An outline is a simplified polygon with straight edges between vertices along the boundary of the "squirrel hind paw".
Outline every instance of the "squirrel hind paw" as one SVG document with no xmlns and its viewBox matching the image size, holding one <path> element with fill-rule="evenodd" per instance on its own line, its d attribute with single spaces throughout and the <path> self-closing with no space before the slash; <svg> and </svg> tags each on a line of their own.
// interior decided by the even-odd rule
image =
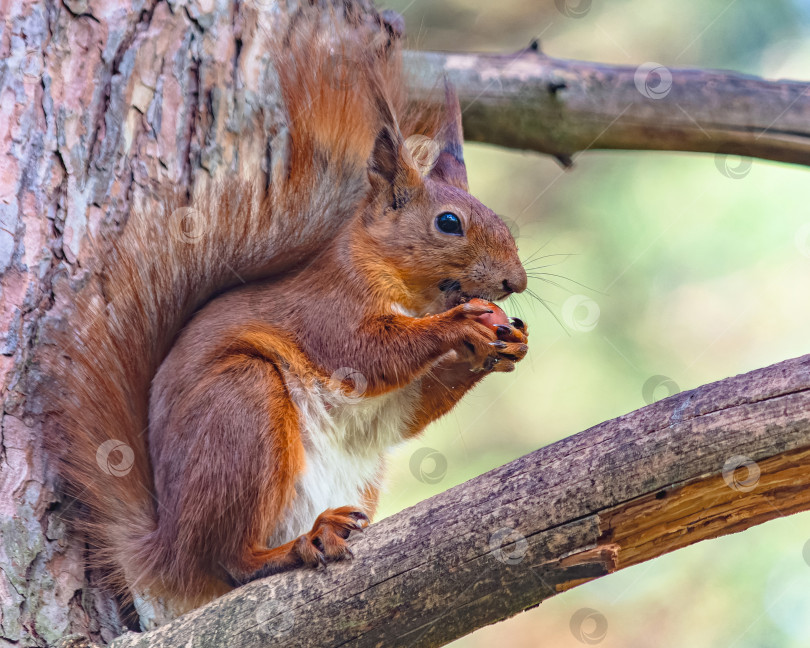
<svg viewBox="0 0 810 648">
<path fill-rule="evenodd" d="M 328 509 L 318 516 L 311 530 L 297 539 L 291 549 L 304 565 L 317 567 L 331 561 L 350 559 L 354 556 L 347 541 L 352 531 L 363 531 L 369 523 L 369 518 L 365 513 L 352 507 L 342 507 L 334 509 Z"/>
</svg>

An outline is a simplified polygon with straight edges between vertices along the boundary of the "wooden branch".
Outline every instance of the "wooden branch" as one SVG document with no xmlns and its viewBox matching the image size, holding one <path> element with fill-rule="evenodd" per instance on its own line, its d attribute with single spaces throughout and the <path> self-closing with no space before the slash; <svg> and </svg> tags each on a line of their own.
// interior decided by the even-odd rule
<svg viewBox="0 0 810 648">
<path fill-rule="evenodd" d="M 356 560 L 319 571 L 298 570 L 249 584 L 150 633 L 124 636 L 112 642 L 111 647 L 225 646 L 248 648 L 263 646 L 440 646 L 475 629 L 513 615 L 571 587 L 705 539 L 736 532 L 771 519 L 810 508 L 810 355 L 678 394 L 529 454 L 378 523 L 352 542 Z"/>
<path fill-rule="evenodd" d="M 671 69 L 651 63 L 636 67 L 607 65 L 550 58 L 531 48 L 513 55 L 493 54 L 451 54 L 431 52 L 406 52 L 406 64 L 415 98 L 440 100 L 435 88 L 444 76 L 456 86 L 462 104 L 466 139 L 516 148 L 530 149 L 554 155 L 566 166 L 575 152 L 596 149 L 635 149 L 693 151 L 761 158 L 810 165 L 810 84 L 791 81 L 769 81 L 736 73 L 690 69 Z"/>
</svg>

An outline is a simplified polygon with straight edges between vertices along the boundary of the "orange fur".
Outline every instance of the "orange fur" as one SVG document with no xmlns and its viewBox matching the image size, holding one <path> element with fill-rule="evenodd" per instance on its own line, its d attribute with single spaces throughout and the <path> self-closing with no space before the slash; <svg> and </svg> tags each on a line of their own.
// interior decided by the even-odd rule
<svg viewBox="0 0 810 648">
<path fill-rule="evenodd" d="M 66 488 L 83 509 L 76 522 L 90 544 L 92 563 L 108 575 L 108 584 L 124 594 L 131 589 L 162 595 L 188 608 L 245 580 L 287 567 L 347 556 L 346 538 L 377 505 L 379 475 L 387 446 L 415 433 L 446 411 L 499 360 L 523 357 L 516 346 L 493 348 L 494 333 L 475 319 L 481 313 L 462 301 L 470 294 L 495 300 L 525 287 L 526 278 L 508 229 L 495 215 L 466 192 L 458 106 L 451 92 L 445 114 L 411 107 L 404 98 L 397 43 L 382 25 L 359 24 L 347 1 L 342 29 L 329 29 L 315 8 L 297 14 L 281 44 L 271 44 L 288 113 L 289 139 L 283 161 L 275 160 L 269 190 L 239 178 L 199 189 L 189 204 L 171 199 L 159 208 L 134 212 L 119 239 L 79 297 L 69 324 L 58 338 L 58 352 L 45 360 L 54 378 L 54 430 L 47 442 L 59 461 Z M 431 170 L 417 172 L 403 139 L 419 131 L 440 139 L 441 153 Z M 463 238 L 438 232 L 433 219 L 444 210 L 456 213 L 465 225 Z M 189 209 L 203 233 L 190 239 L 183 230 L 177 209 Z M 334 80 L 336 54 L 351 61 L 352 84 Z M 357 402 L 347 398 L 358 386 L 338 374 L 348 366 L 367 382 Z M 349 501 L 332 503 L 335 493 L 345 493 Z M 325 512 L 310 510 L 328 499 Z"/>
</svg>

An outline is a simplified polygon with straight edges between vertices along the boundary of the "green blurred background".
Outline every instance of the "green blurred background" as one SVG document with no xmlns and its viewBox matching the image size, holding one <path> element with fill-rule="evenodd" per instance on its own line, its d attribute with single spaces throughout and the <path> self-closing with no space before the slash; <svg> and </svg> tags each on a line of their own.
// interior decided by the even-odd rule
<svg viewBox="0 0 810 648">
<path fill-rule="evenodd" d="M 562 172 L 556 162 L 540 155 L 469 144 L 466 150 L 472 190 L 486 204 L 513 221 L 522 255 L 549 254 L 550 271 L 591 287 L 552 277 L 566 289 L 534 280 L 532 287 L 566 325 L 567 332 L 541 305 L 526 298 L 510 301 L 510 315 L 522 311 L 531 326 L 531 353 L 514 374 L 492 376 L 445 419 L 394 455 L 381 513 L 386 516 L 535 449 L 646 404 L 642 388 L 653 376 L 662 376 L 655 398 L 807 353 L 810 312 L 810 174 L 803 168 L 755 160 L 745 176 L 734 180 L 719 171 L 713 156 L 680 153 L 590 152 L 577 156 L 574 170 Z M 810 568 L 802 553 L 810 537 L 810 512 L 771 522 L 737 535 L 702 543 L 599 580 L 549 600 L 533 610 L 457 641 L 455 647 L 510 646 L 582 646 L 568 627 L 573 614 L 582 608 L 596 609 L 609 623 L 600 647 L 810 647 Z M 448 1 L 380 0 L 404 15 L 412 49 L 515 51 L 537 36 L 550 56 L 635 65 L 652 60 L 665 66 L 725 68 L 772 78 L 810 79 L 810 0 L 694 0 L 683 3 L 660 0 L 596 0 L 580 18 L 566 16 L 552 0 Z M 413 454 L 423 448 L 434 448 L 441 456 L 425 459 L 421 470 L 437 479 L 420 481 L 408 467 Z"/>
</svg>

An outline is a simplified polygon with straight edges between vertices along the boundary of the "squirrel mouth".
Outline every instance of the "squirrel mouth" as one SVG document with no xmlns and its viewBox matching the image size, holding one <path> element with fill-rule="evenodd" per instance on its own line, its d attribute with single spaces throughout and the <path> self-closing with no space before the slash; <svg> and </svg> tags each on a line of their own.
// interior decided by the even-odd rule
<svg viewBox="0 0 810 648">
<path fill-rule="evenodd" d="M 509 293 L 492 294 L 484 293 L 473 293 L 463 291 L 459 281 L 450 279 L 446 279 L 439 283 L 439 288 L 445 295 L 445 311 L 476 298 L 482 299 L 488 301 L 496 301 L 505 298 Z"/>
</svg>

